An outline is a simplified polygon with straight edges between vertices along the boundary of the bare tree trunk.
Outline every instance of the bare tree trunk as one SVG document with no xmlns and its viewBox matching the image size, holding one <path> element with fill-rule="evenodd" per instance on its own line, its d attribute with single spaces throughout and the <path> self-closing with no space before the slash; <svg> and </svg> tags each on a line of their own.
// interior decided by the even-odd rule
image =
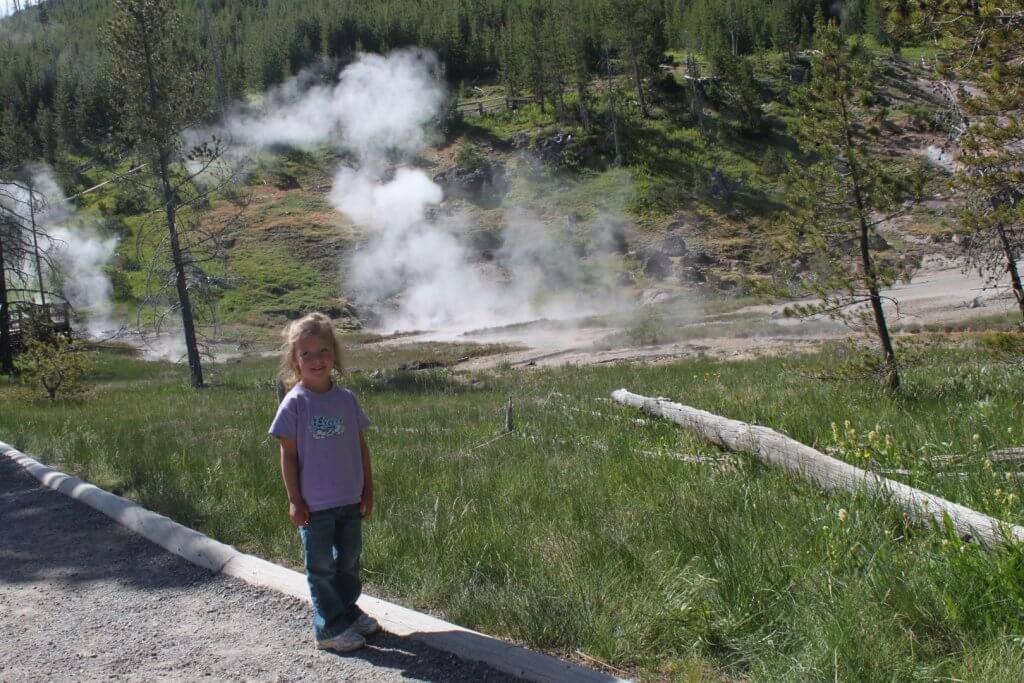
<svg viewBox="0 0 1024 683">
<path fill-rule="evenodd" d="M 614 161 L 614 165 L 618 167 L 622 166 L 624 161 L 621 149 L 621 142 L 618 118 L 614 104 L 610 104 L 609 107 L 615 154 Z"/>
<path fill-rule="evenodd" d="M 854 194 L 859 216 L 859 242 L 864 282 L 868 290 L 870 303 L 875 324 L 876 333 L 883 351 L 885 366 L 885 381 L 887 389 L 894 391 L 898 390 L 901 382 L 894 349 L 884 313 L 876 274 L 870 252 L 869 230 L 865 215 L 865 208 L 860 187 L 856 173 L 853 172 Z"/>
<path fill-rule="evenodd" d="M 216 36 L 210 27 L 208 8 L 205 2 L 202 6 L 204 29 L 210 47 L 214 70 L 216 95 L 218 110 L 222 117 L 225 112 L 225 96 L 223 84 L 222 69 L 219 47 Z"/>
<path fill-rule="evenodd" d="M 564 85 L 561 73 L 556 71 L 555 84 L 557 95 L 557 97 L 553 98 L 553 105 L 555 108 L 556 120 L 560 122 L 564 120 L 565 114 L 565 105 L 563 93 L 564 89 Z"/>
<path fill-rule="evenodd" d="M 700 79 L 700 69 L 692 55 L 687 56 L 687 71 L 689 76 L 692 90 L 691 107 L 692 112 L 697 120 L 698 126 L 702 134 L 707 135 L 706 122 L 704 108 L 704 99 L 703 86 Z"/>
<path fill-rule="evenodd" d="M 591 125 L 589 111 L 586 102 L 586 91 L 584 83 L 582 80 L 577 80 L 577 91 L 579 111 L 581 120 L 584 130 L 589 134 L 591 130 Z"/>
<path fill-rule="evenodd" d="M 650 116 L 644 94 L 638 60 L 635 54 L 632 50 L 630 52 L 633 75 L 638 98 L 638 102 L 642 117 L 647 118 Z"/>
<path fill-rule="evenodd" d="M 1004 226 L 998 225 L 997 230 L 1006 260 L 1006 269 L 1010 276 L 1012 289 L 1021 312 L 1022 318 L 1024 318 L 1024 291 L 1017 265 L 1017 256 L 1014 251 L 1005 230 Z"/>
<path fill-rule="evenodd" d="M 33 247 L 38 285 L 40 297 L 40 303 L 46 305 L 45 291 L 43 281 L 40 250 L 39 251 L 37 225 L 35 217 L 35 211 L 34 186 L 31 181 L 28 183 L 29 197 L 29 209 L 30 223 L 33 241 Z"/>
<path fill-rule="evenodd" d="M 892 391 L 898 390 L 900 383 L 900 378 L 893 346 L 884 313 L 870 252 L 868 227 L 863 217 L 860 217 L 860 243 L 862 266 L 864 270 L 864 279 L 867 286 L 877 334 L 884 354 L 886 370 L 886 387 Z"/>
<path fill-rule="evenodd" d="M 3 374 L 12 375 L 15 371 L 13 360 L 13 352 L 10 325 L 10 314 L 7 293 L 6 273 L 2 238 L 0 240 L 0 370 Z"/>
<path fill-rule="evenodd" d="M 849 170 L 859 223 L 859 241 L 863 281 L 869 292 L 869 299 L 878 338 L 883 351 L 886 375 L 885 380 L 887 388 L 891 391 L 898 391 L 901 381 L 894 349 L 884 313 L 878 283 L 877 275 L 871 258 L 869 238 L 870 234 L 866 216 L 867 211 L 857 166 L 855 162 L 854 147 L 850 120 L 845 100 L 841 103 L 847 156 L 846 161 Z"/>
<path fill-rule="evenodd" d="M 626 44 L 626 51 L 629 57 L 630 65 L 637 94 L 638 103 L 642 117 L 649 118 L 649 112 L 644 94 L 639 64 L 639 59 L 636 50 L 637 41 L 635 39 L 636 33 L 632 19 L 627 15 L 625 28 Z"/>
<path fill-rule="evenodd" d="M 615 153 L 614 166 L 622 166 L 623 162 L 623 158 L 621 150 L 621 143 L 618 118 L 616 107 L 617 95 L 611 72 L 611 65 L 607 46 L 604 49 L 604 57 L 607 79 L 606 95 L 608 103 L 609 124 L 612 132 Z"/>
<path fill-rule="evenodd" d="M 185 337 L 188 362 L 190 370 L 190 382 L 193 387 L 202 387 L 204 383 L 194 324 L 194 317 L 187 285 L 184 259 L 180 245 L 176 222 L 176 209 L 169 177 L 168 162 L 165 154 L 158 161 L 158 169 L 163 196 L 173 264 L 175 272 L 176 288 L 181 309 L 182 324 Z"/>
</svg>

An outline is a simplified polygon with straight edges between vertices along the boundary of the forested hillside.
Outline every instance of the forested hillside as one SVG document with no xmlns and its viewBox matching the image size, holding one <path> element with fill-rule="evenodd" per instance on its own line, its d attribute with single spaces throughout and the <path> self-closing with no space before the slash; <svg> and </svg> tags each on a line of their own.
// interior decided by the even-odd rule
<svg viewBox="0 0 1024 683">
<path fill-rule="evenodd" d="M 359 51 L 382 52 L 416 44 L 437 50 L 451 84 L 474 84 L 500 79 L 511 94 L 526 93 L 539 97 L 573 81 L 600 73 L 606 55 L 623 56 L 638 78 L 651 75 L 669 46 L 712 53 L 723 48 L 738 56 L 762 49 L 791 50 L 810 45 L 815 14 L 838 19 L 849 33 L 868 31 L 881 41 L 896 44 L 886 32 L 882 0 L 850 0 L 840 3 L 811 0 L 742 0 L 685 2 L 681 0 L 441 0 L 429 3 L 407 0 L 338 3 L 330 0 L 180 0 L 184 34 L 179 39 L 208 64 L 208 112 L 280 82 L 312 63 L 327 57 L 338 70 Z M 109 139 L 121 129 L 98 45 L 112 8 L 102 0 L 49 0 L 4 20 L 0 51 L 0 167 L 34 158 L 59 163 L 67 153 L 81 153 Z"/>
<path fill-rule="evenodd" d="M 436 55 L 443 100 L 430 118 L 431 145 L 412 154 L 414 166 L 443 189 L 443 213 L 460 215 L 466 260 L 491 264 L 520 214 L 545 227 L 544 235 L 594 259 L 610 243 L 617 254 L 602 277 L 622 288 L 703 286 L 714 294 L 808 293 L 792 270 L 813 271 L 814 259 L 802 254 L 784 258 L 764 246 L 780 242 L 784 214 L 793 207 L 784 178 L 815 157 L 794 135 L 803 113 L 797 95 L 812 82 L 818 33 L 828 26 L 872 74 L 856 85 L 873 118 L 858 115 L 849 128 L 880 162 L 905 176 L 948 131 L 942 102 L 930 89 L 930 70 L 919 58 L 935 56 L 935 47 L 912 44 L 900 3 L 877 1 L 753 0 L 445 0 L 428 4 L 406 0 L 373 2 L 186 0 L 156 4 L 177 10 L 162 76 L 189 73 L 171 98 L 182 115 L 173 133 L 217 130 L 242 116 L 319 87 L 330 87 L 363 56 L 419 46 Z M 130 318 L 143 304 L 166 305 L 171 258 L 154 222 L 176 202 L 183 210 L 181 285 L 223 322 L 271 326 L 310 309 L 326 310 L 359 328 L 398 299 L 392 291 L 361 307 L 345 269 L 367 234 L 330 198 L 331 178 L 350 150 L 329 141 L 331 122 L 322 121 L 319 142 L 295 144 L 289 136 L 259 147 L 242 144 L 228 154 L 252 157 L 234 187 L 204 188 L 189 178 L 187 162 L 172 169 L 175 191 L 155 198 L 148 173 L 126 176 L 152 162 L 126 112 L 137 97 L 119 75 L 131 70 L 113 27 L 114 4 L 90 0 L 50 0 L 4 18 L 0 58 L 0 170 L 4 179 L 24 176 L 33 161 L 53 169 L 64 196 L 76 196 L 76 208 L 98 219 L 104 238 L 114 240 L 117 250 L 102 265 L 119 318 Z M 938 205 L 918 211 L 900 226 L 910 237 L 888 234 L 873 242 L 887 262 L 917 263 L 921 242 L 950 240 L 957 228 Z M 390 86 L 386 78 L 361 96 L 367 104 Z M 937 166 L 922 180 L 932 192 L 941 186 Z M 167 160 L 189 161 L 173 143 L 165 150 Z M 508 280 L 505 260 L 489 280 Z"/>
</svg>

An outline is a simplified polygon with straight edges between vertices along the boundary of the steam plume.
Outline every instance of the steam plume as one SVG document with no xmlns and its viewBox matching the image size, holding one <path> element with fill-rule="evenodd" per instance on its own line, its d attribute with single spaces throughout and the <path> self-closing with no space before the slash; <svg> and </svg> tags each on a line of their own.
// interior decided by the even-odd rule
<svg viewBox="0 0 1024 683">
<path fill-rule="evenodd" d="M 587 226 L 557 229 L 522 210 L 507 210 L 501 245 L 492 264 L 478 264 L 474 250 L 465 246 L 474 226 L 469 216 L 442 208 L 443 190 L 413 163 L 432 140 L 432 131 L 447 98 L 434 54 L 420 50 L 401 50 L 387 56 L 364 55 L 342 71 L 335 85 L 312 84 L 309 75 L 297 77 L 269 93 L 259 111 L 242 111 L 224 123 L 220 134 L 255 151 L 282 144 L 305 148 L 328 144 L 350 153 L 349 160 L 336 170 L 329 201 L 362 229 L 366 241 L 352 255 L 345 269 L 348 287 L 362 303 L 380 312 L 381 325 L 388 328 L 464 330 L 549 316 L 578 315 L 606 309 L 618 302 L 615 260 L 607 215 Z"/>
<path fill-rule="evenodd" d="M 98 336 L 114 328 L 111 313 L 111 281 L 103 269 L 114 255 L 118 239 L 100 235 L 94 222 L 81 215 L 64 199 L 65 194 L 48 168 L 40 167 L 32 173 L 31 181 L 36 207 L 35 218 L 39 234 L 39 247 L 56 267 L 55 273 L 44 268 L 43 278 L 47 287 L 60 292 L 79 313 L 85 315 L 88 334 Z M 4 208 L 20 216 L 26 216 L 30 193 L 23 183 L 0 183 L 0 201 Z M 35 260 L 29 257 L 23 267 L 24 271 L 35 273 Z M 36 288 L 35 277 L 31 283 L 23 283 L 28 288 Z"/>
</svg>

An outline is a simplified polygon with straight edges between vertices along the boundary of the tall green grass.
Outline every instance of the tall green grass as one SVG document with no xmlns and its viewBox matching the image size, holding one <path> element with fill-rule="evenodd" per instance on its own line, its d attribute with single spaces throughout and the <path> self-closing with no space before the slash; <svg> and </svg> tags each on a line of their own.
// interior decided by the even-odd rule
<svg viewBox="0 0 1024 683">
<path fill-rule="evenodd" d="M 767 425 L 857 463 L 865 444 L 885 442 L 871 456 L 914 465 L 932 453 L 967 453 L 980 464 L 987 449 L 1021 443 L 1022 368 L 990 361 L 974 348 L 943 347 L 930 350 L 925 364 L 908 372 L 906 395 L 885 399 L 871 383 L 827 383 L 811 378 L 837 362 L 837 349 L 814 356 L 725 363 L 699 359 L 668 365 L 505 371 L 473 375 L 396 370 L 394 358 L 360 359 L 361 372 L 347 378 L 376 425 L 370 435 L 379 508 L 366 530 L 364 564 L 368 590 L 493 634 L 572 657 L 579 651 L 645 677 L 777 680 L 1021 680 L 1024 676 L 1024 551 L 989 552 L 937 529 L 917 529 L 893 505 L 858 494 L 826 495 L 806 483 L 738 457 L 732 470 L 682 461 L 672 455 L 715 452 L 677 427 L 610 402 L 609 392 L 621 386 Z M 247 362 L 211 369 L 212 388 L 189 391 L 182 368 L 105 357 L 87 396 L 53 405 L 25 398 L 23 390 L 0 383 L 0 438 L 244 549 L 298 568 L 301 550 L 287 518 L 274 445 L 264 434 L 275 408 L 271 361 Z M 1001 499 L 982 463 L 968 480 L 923 480 L 934 491 L 1012 521 L 1021 522 L 1020 482 L 1000 482 Z M 500 438 L 507 397 L 515 402 L 518 430 Z"/>
</svg>

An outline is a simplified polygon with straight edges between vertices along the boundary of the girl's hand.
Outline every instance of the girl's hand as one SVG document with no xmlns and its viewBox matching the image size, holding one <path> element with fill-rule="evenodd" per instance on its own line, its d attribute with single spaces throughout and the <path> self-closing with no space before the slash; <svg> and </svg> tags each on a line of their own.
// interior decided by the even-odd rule
<svg viewBox="0 0 1024 683">
<path fill-rule="evenodd" d="M 292 522 L 298 527 L 303 527 L 308 526 L 310 517 L 309 508 L 302 499 L 297 502 L 289 502 L 289 516 Z"/>
<path fill-rule="evenodd" d="M 372 513 L 374 505 L 374 498 L 372 490 L 364 493 L 360 505 L 361 516 L 364 520 L 369 518 Z"/>
</svg>

